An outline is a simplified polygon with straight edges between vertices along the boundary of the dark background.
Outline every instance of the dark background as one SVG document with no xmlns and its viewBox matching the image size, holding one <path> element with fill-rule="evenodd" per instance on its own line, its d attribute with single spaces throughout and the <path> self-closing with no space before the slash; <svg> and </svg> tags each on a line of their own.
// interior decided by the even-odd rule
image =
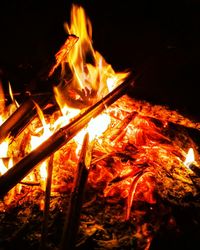
<svg viewBox="0 0 200 250">
<path fill-rule="evenodd" d="M 30 88 L 31 80 L 42 70 L 66 39 L 66 34 L 63 25 L 65 21 L 69 21 L 71 2 L 81 4 L 91 20 L 93 28 L 93 43 L 95 50 L 100 52 L 116 71 L 122 71 L 128 69 L 144 72 L 142 78 L 137 83 L 131 94 L 140 99 L 150 101 L 156 104 L 168 105 L 171 109 L 176 109 L 185 114 L 200 120 L 199 106 L 200 54 L 200 0 L 179 0 L 147 1 L 143 0 L 123 1 L 74 1 L 60 0 L 54 1 L 40 0 L 1 0 L 0 31 L 0 59 L 1 77 L 6 86 L 6 80 L 10 80 L 14 92 L 24 91 Z M 38 85 L 34 87 L 37 92 L 47 87 Z"/>
</svg>

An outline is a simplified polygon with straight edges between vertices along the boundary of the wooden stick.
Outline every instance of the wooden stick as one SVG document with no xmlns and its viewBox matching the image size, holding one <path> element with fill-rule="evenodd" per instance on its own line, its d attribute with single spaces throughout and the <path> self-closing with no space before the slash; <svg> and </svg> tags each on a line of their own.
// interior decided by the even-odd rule
<svg viewBox="0 0 200 250">
<path fill-rule="evenodd" d="M 132 75 L 128 75 L 130 76 L 121 84 L 111 92 L 95 104 L 87 109 L 86 111 L 74 119 L 72 122 L 60 129 L 56 132 L 39 146 L 11 168 L 5 174 L 0 177 L 0 198 L 4 197 L 5 194 L 26 176 L 30 173 L 30 172 L 36 165 L 44 160 L 53 153 L 55 152 L 69 141 L 83 128 L 87 125 L 91 118 L 93 118 L 100 114 L 100 113 L 117 100 L 129 90 L 129 87 L 132 87 L 135 81 L 136 77 L 134 79 Z"/>
<path fill-rule="evenodd" d="M 0 126 L 0 143 L 9 135 L 13 137 L 14 137 L 23 129 L 28 125 L 35 116 L 37 113 L 33 99 L 29 97 L 6 121 Z M 44 100 L 44 98 L 41 98 L 41 100 Z"/>
<path fill-rule="evenodd" d="M 48 76 L 52 76 L 55 70 L 58 66 L 60 64 L 63 62 L 66 62 L 67 58 L 67 56 L 69 52 L 73 47 L 78 40 L 79 38 L 77 36 L 73 35 L 69 35 L 67 39 L 64 44 L 56 54 L 55 56 L 56 62 L 55 64 L 51 69 Z"/>
<path fill-rule="evenodd" d="M 89 144 L 89 135 L 87 134 L 86 133 L 83 143 L 79 161 L 76 176 L 74 182 L 73 191 L 72 191 L 69 203 L 68 213 L 67 214 L 62 237 L 60 250 L 73 250 L 75 247 L 76 240 L 79 227 L 81 210 L 83 197 L 84 196 L 85 186 L 87 182 L 88 175 L 88 171 L 91 161 L 91 148 Z"/>
<path fill-rule="evenodd" d="M 48 167 L 48 173 L 46 185 L 45 198 L 44 216 L 43 219 L 42 232 L 40 245 L 40 249 L 42 250 L 46 249 L 46 241 L 48 232 L 48 228 L 49 212 L 50 205 L 51 189 L 52 178 L 53 166 L 53 162 L 54 154 L 52 154 L 49 160 Z"/>
</svg>

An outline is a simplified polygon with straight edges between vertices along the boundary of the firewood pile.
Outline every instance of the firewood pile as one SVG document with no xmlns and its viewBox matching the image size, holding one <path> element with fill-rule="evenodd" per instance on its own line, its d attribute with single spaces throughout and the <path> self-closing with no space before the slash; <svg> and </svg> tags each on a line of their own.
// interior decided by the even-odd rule
<svg viewBox="0 0 200 250">
<path fill-rule="evenodd" d="M 191 231 L 198 227 L 199 193 L 200 178 L 197 173 L 184 165 L 187 149 L 192 147 L 195 151 L 196 163 L 199 158 L 199 151 L 197 143 L 190 132 L 193 123 L 177 114 L 177 122 L 173 116 L 170 122 L 170 111 L 163 107 L 154 106 L 146 103 L 149 109 L 149 116 L 144 115 L 145 103 L 142 101 L 141 114 L 138 110 L 141 102 L 125 95 L 117 101 L 106 111 L 111 116 L 111 123 L 105 132 L 92 145 L 92 153 L 90 166 L 80 218 L 80 226 L 75 247 L 80 250 L 87 246 L 93 249 L 130 249 L 134 247 L 138 249 L 148 249 L 154 237 L 158 237 L 166 232 L 180 236 L 190 230 L 184 224 L 185 217 L 180 223 L 175 216 L 178 210 L 184 214 L 188 211 L 192 213 L 187 215 L 192 221 L 186 222 L 191 224 Z M 1 203 L 0 215 L 1 245 L 2 249 L 12 249 L 17 245 L 23 249 L 36 249 L 40 246 L 44 214 L 45 192 L 42 188 L 41 181 L 22 181 L 20 193 L 17 186 L 9 192 Z M 51 192 L 46 240 L 46 249 L 58 249 L 72 189 L 77 170 L 78 158 L 75 152 L 78 144 L 72 140 L 54 154 Z M 29 144 L 30 135 L 27 131 L 33 128 L 27 127 L 18 138 L 17 142 L 21 141 L 19 146 L 14 140 L 11 154 L 18 152 L 17 148 L 21 148 Z M 37 168 L 33 171 L 37 178 Z M 40 121 L 34 121 L 33 126 Z M 52 120 L 51 115 L 48 119 Z M 182 232 L 178 230 L 186 230 Z"/>
<path fill-rule="evenodd" d="M 88 76 L 94 69 L 95 63 L 75 69 L 76 59 L 68 57 L 78 41 L 77 37 L 73 35 L 68 37 L 66 42 L 56 56 L 56 62 L 49 73 L 49 77 L 53 76 L 56 70 L 61 66 L 61 74 L 58 85 L 55 89 L 55 94 L 58 105 L 50 98 L 46 98 L 40 102 L 29 100 L 20 106 L 12 98 L 12 104 L 6 107 L 0 106 L 1 115 L 6 117 L 0 127 L 0 250 L 23 249 L 48 249 L 53 250 L 76 249 L 134 249 L 138 250 L 177 249 L 192 249 L 199 244 L 200 222 L 200 123 L 192 120 L 169 108 L 144 101 L 135 99 L 127 93 L 132 84 L 137 78 L 132 79 L 130 75 L 115 74 L 111 67 L 101 57 L 99 53 L 95 54 L 91 47 L 91 43 L 87 43 L 84 36 L 83 42 L 91 58 L 97 60 L 96 65 L 100 68 L 92 76 Z M 78 70 L 83 70 L 87 77 L 83 76 L 86 86 L 81 91 L 74 82 L 79 82 L 83 72 Z M 111 81 L 111 77 L 115 78 L 116 88 L 109 90 L 108 86 L 101 86 L 102 82 Z M 83 15 L 84 11 L 80 8 L 73 8 L 76 15 Z M 94 77 L 97 86 L 87 87 Z M 76 51 L 77 60 L 84 60 L 80 53 Z M 75 34 L 75 30 L 67 26 L 67 30 Z M 68 112 L 64 111 L 66 103 Z M 107 71 L 103 73 L 103 65 Z M 37 144 L 33 143 L 37 138 Z"/>
</svg>

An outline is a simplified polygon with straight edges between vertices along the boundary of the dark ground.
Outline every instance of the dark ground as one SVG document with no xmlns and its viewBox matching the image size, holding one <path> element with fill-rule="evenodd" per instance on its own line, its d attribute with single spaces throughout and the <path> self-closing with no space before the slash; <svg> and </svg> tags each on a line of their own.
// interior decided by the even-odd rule
<svg viewBox="0 0 200 250">
<path fill-rule="evenodd" d="M 199 94 L 198 87 L 200 78 L 199 74 L 200 58 L 200 0 L 179 0 L 150 1 L 145 0 L 135 1 L 110 1 L 74 1 L 82 4 L 91 20 L 93 27 L 93 38 L 94 46 L 116 70 L 134 69 L 138 70 L 142 69 L 143 77 L 136 85 L 133 94 L 139 98 L 161 104 L 165 104 L 184 113 L 195 117 L 200 121 L 199 106 Z M 15 92 L 30 88 L 30 80 L 42 69 L 63 43 L 66 37 L 63 24 L 69 17 L 70 9 L 72 1 L 62 0 L 57 1 L 37 0 L 1 0 L 0 29 L 1 34 L 0 43 L 0 65 L 4 79 L 9 79 Z M 38 90 L 42 87 L 37 85 Z"/>
</svg>

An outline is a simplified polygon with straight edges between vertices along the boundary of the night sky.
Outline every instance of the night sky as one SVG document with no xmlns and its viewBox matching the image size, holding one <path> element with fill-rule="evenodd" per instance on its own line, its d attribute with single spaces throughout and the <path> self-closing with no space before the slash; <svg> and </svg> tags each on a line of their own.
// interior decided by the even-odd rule
<svg viewBox="0 0 200 250">
<path fill-rule="evenodd" d="M 69 20 L 71 4 L 78 3 L 82 5 L 91 20 L 93 28 L 93 43 L 95 50 L 100 52 L 116 71 L 122 71 L 128 69 L 136 71 L 142 71 L 143 76 L 131 94 L 138 98 L 160 104 L 167 105 L 184 113 L 194 116 L 200 120 L 199 105 L 200 100 L 198 88 L 200 81 L 200 0 L 179 0 L 147 1 L 142 0 L 134 1 L 77 1 L 57 0 L 53 1 L 41 0 L 1 0 L 0 31 L 0 62 L 1 76 L 5 81 L 10 80 L 14 91 L 22 91 L 29 88 L 31 80 L 43 69 L 66 39 L 66 35 L 63 24 Z M 39 90 L 41 86 L 35 86 Z"/>
</svg>

